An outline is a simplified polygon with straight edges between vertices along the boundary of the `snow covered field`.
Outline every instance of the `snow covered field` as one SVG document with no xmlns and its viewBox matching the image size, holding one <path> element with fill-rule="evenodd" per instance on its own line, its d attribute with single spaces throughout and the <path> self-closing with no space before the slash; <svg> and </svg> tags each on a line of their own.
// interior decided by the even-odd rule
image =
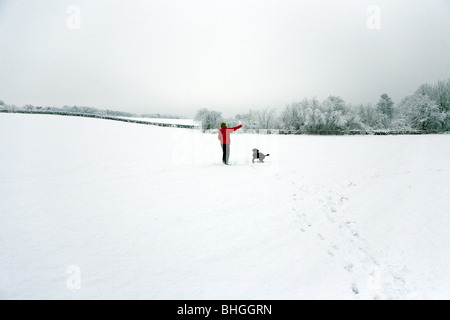
<svg viewBox="0 0 450 320">
<path fill-rule="evenodd" d="M 117 118 L 125 119 L 143 121 L 153 123 L 175 124 L 182 125 L 187 125 L 198 126 L 199 124 L 198 122 L 193 120 L 194 119 L 175 119 L 155 118 L 135 117 L 119 117 Z"/>
<path fill-rule="evenodd" d="M 450 135 L 396 136 L 289 136 L 232 134 L 230 166 L 223 166 L 217 136 L 186 129 L 167 128 L 85 118 L 44 115 L 0 114 L 0 299 L 450 299 Z M 251 150 L 255 147 L 270 155 L 264 164 L 251 162 Z"/>
</svg>

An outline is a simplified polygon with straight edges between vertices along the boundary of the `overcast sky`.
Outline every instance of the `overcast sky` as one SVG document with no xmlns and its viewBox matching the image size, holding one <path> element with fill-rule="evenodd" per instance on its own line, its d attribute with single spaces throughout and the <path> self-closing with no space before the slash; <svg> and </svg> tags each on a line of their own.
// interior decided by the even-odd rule
<svg viewBox="0 0 450 320">
<path fill-rule="evenodd" d="M 27 104 L 50 106 L 78 105 L 141 113 L 161 113 L 193 116 L 198 109 L 204 107 L 220 111 L 226 116 L 269 107 L 284 108 L 287 104 L 307 98 L 325 99 L 328 95 L 338 95 L 351 104 L 376 103 L 382 93 L 388 93 L 396 103 L 423 83 L 431 83 L 450 77 L 450 0 L 370 0 L 303 0 L 222 0 L 147 0 L 0 0 L 0 101 L 20 106 Z"/>
</svg>

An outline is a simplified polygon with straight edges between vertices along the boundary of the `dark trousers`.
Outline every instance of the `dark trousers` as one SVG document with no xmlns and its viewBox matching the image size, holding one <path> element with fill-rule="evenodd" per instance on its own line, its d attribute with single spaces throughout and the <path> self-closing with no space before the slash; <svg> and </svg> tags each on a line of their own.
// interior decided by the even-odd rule
<svg viewBox="0 0 450 320">
<path fill-rule="evenodd" d="M 222 145 L 223 156 L 222 160 L 224 164 L 228 164 L 230 152 L 230 145 L 228 144 L 222 144 L 221 147 Z"/>
</svg>

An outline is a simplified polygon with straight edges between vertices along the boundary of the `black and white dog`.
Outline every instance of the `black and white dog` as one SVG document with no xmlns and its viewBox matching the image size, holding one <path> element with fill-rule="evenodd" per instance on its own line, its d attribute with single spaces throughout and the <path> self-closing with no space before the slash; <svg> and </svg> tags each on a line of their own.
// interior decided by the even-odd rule
<svg viewBox="0 0 450 320">
<path fill-rule="evenodd" d="M 259 161 L 263 163 L 265 158 L 266 157 L 270 155 L 271 154 L 264 154 L 260 152 L 259 151 L 259 150 L 255 148 L 255 149 L 251 150 L 253 151 L 253 156 L 252 163 L 254 163 L 255 159 L 259 159 Z"/>
</svg>

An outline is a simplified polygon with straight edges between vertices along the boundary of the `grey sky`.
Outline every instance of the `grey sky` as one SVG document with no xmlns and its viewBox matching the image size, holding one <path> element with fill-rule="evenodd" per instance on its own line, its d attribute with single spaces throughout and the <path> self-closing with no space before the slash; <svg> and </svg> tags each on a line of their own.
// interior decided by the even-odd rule
<svg viewBox="0 0 450 320">
<path fill-rule="evenodd" d="M 344 0 L 340 1 L 260 0 L 191 0 L 187 1 L 149 0 L 0 0 L 0 100 L 21 106 L 25 104 L 61 106 L 66 105 L 82 105 L 140 113 L 164 113 L 191 116 L 202 106 L 221 111 L 227 116 L 268 107 L 282 108 L 292 102 L 315 97 L 322 100 L 331 94 L 338 95 L 353 104 L 377 102 L 381 93 L 388 93 L 396 102 L 414 91 L 421 83 L 432 83 L 450 77 L 450 0 Z M 375 12 L 368 9 L 372 4 L 380 9 L 379 29 L 370 29 L 366 23 L 377 23 Z M 76 12 L 69 9 L 72 4 L 80 9 L 78 21 Z"/>
</svg>

